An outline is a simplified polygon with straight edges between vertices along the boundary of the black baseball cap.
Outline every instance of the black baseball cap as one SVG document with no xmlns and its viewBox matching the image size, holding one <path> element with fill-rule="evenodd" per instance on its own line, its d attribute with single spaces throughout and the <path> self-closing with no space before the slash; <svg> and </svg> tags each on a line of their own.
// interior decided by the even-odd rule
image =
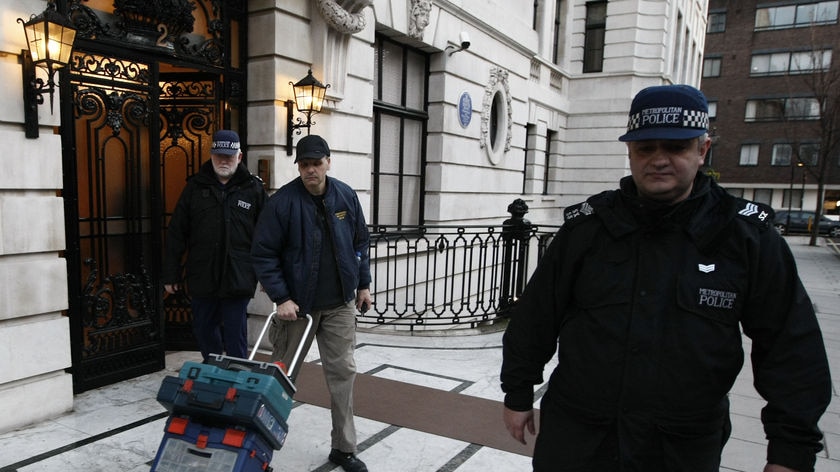
<svg viewBox="0 0 840 472">
<path fill-rule="evenodd" d="M 330 156 L 330 150 L 326 141 L 320 135 L 307 135 L 298 142 L 296 152 L 295 163 L 302 159 L 318 159 Z"/>
</svg>

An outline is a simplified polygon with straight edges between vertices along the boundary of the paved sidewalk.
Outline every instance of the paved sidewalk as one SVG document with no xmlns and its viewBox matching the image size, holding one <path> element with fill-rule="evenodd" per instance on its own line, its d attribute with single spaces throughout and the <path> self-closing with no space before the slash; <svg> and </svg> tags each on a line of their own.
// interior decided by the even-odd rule
<svg viewBox="0 0 840 472">
<path fill-rule="evenodd" d="M 826 346 L 833 382 L 832 402 L 819 423 L 825 437 L 825 448 L 818 456 L 815 471 L 820 472 L 840 472 L 840 252 L 820 237 L 819 246 L 808 246 L 809 236 L 788 236 L 787 240 L 796 259 L 800 276 L 815 306 Z M 766 443 L 760 417 L 760 409 L 764 406 L 764 402 L 753 387 L 751 367 L 747 354 L 744 366 L 730 394 L 733 429 L 732 437 L 725 447 L 721 470 L 731 471 L 760 472 L 764 463 Z M 749 339 L 745 338 L 745 354 L 750 352 Z"/>
<path fill-rule="evenodd" d="M 154 400 L 164 375 L 176 375 L 184 360 L 200 360 L 196 352 L 178 352 L 167 355 L 167 367 L 164 371 L 77 395 L 74 412 L 21 430 L 0 434 L 0 472 L 148 471 L 162 437 L 166 411 Z M 414 336 L 361 332 L 358 337 L 357 364 L 359 372 L 497 401 L 503 399 L 498 384 L 498 371 L 501 360 L 501 332 L 458 336 Z M 528 457 L 357 417 L 361 457 L 373 472 L 510 472 L 531 470 Z M 807 246 L 808 237 L 789 237 L 789 242 L 798 262 L 801 277 L 815 304 L 823 331 L 834 381 L 833 401 L 820 423 L 825 435 L 826 448 L 819 456 L 816 467 L 817 472 L 840 472 L 840 301 L 840 253 L 821 240 L 818 247 Z M 722 471 L 762 472 L 766 442 L 759 417 L 763 402 L 752 387 L 752 374 L 747 364 L 742 371 L 731 394 L 733 434 L 724 451 Z M 290 417 L 290 434 L 282 450 L 275 452 L 271 465 L 276 472 L 337 471 L 326 459 L 329 449 L 329 412 L 323 408 L 297 403 Z M 318 361 L 317 349 L 313 348 L 305 360 Z M 405 408 L 411 408 L 413 398 L 404 398 Z M 499 410 L 499 429 L 503 427 Z"/>
</svg>

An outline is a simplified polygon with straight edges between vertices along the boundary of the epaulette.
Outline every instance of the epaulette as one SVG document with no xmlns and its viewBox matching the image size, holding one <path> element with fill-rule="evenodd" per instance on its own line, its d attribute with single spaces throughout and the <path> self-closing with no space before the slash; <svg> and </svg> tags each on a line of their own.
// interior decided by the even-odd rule
<svg viewBox="0 0 840 472">
<path fill-rule="evenodd" d="M 595 214 L 595 209 L 586 201 L 567 207 L 564 211 L 564 225 L 571 225 L 587 219 L 586 218 Z"/>
<path fill-rule="evenodd" d="M 766 229 L 772 226 L 775 215 L 774 210 L 768 205 L 739 198 L 735 198 L 735 210 L 738 217 L 751 223 L 763 229 Z"/>
</svg>

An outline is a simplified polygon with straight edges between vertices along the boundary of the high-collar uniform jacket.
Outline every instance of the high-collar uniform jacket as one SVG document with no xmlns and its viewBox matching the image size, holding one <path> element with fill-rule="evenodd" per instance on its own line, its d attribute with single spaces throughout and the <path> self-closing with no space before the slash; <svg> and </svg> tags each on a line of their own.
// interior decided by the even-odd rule
<svg viewBox="0 0 840 472">
<path fill-rule="evenodd" d="M 193 296 L 206 297 L 252 297 L 256 289 L 257 281 L 250 256 L 251 242 L 259 214 L 267 198 L 262 180 L 250 173 L 245 165 L 240 163 L 228 183 L 222 186 L 216 177 L 211 161 L 206 161 L 195 175 L 190 177 L 178 200 L 168 227 L 162 277 L 163 284 L 181 283 L 183 272 L 188 292 Z M 186 253 L 186 261 L 182 266 L 182 259 Z"/>
<path fill-rule="evenodd" d="M 619 190 L 604 192 L 566 210 L 564 223 L 516 305 L 504 337 L 504 357 L 501 375 L 506 407 L 519 411 L 531 410 L 534 401 L 533 386 L 542 383 L 543 368 L 556 351 L 558 363 L 551 375 L 545 401 L 584 423 L 612 428 L 618 433 L 617 470 L 660 470 L 662 455 L 680 454 L 678 442 L 668 440 L 725 428 L 728 423 L 728 394 L 744 362 L 741 331 L 752 340 L 751 358 L 756 389 L 767 402 L 761 416 L 769 442 L 768 461 L 801 470 L 812 470 L 822 437 L 816 423 L 830 401 L 830 378 L 823 341 L 812 304 L 799 278 L 793 257 L 784 239 L 772 228 L 772 208 L 731 196 L 704 175 L 698 174 L 691 197 L 671 208 L 650 209 L 638 199 L 631 177 L 623 178 Z M 636 457 L 639 450 L 654 450 L 655 460 Z M 568 448 L 588 440 L 582 432 Z M 677 450 L 658 450 L 665 441 Z"/>
</svg>

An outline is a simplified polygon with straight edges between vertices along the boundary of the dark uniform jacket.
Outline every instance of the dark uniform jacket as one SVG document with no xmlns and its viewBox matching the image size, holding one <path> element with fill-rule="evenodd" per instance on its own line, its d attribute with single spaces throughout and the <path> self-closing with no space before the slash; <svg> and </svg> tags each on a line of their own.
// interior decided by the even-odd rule
<svg viewBox="0 0 840 472">
<path fill-rule="evenodd" d="M 322 237 L 323 232 L 319 230 L 320 218 L 315 201 L 299 177 L 282 187 L 270 197 L 259 222 L 252 246 L 252 255 L 260 283 L 272 301 L 279 304 L 291 299 L 297 303 L 301 313 L 310 313 L 315 303 L 321 251 L 321 245 L 332 243 L 344 301 L 349 301 L 355 297 L 356 290 L 369 288 L 371 279 L 368 256 L 370 240 L 363 212 L 355 191 L 345 183 L 327 176 L 326 191 L 321 202 L 324 206 L 329 239 Z"/>
<path fill-rule="evenodd" d="M 183 277 L 188 292 L 191 296 L 250 297 L 254 295 L 257 280 L 250 258 L 251 241 L 259 214 L 266 200 L 266 194 L 261 180 L 250 173 L 245 165 L 240 163 L 230 181 L 223 187 L 215 176 L 211 160 L 202 165 L 197 173 L 190 177 L 177 203 L 168 227 L 162 278 L 164 284 L 181 283 Z M 186 264 L 181 264 L 186 252 Z"/>
<path fill-rule="evenodd" d="M 830 379 L 823 342 L 812 305 L 800 281 L 790 249 L 773 228 L 771 208 L 731 196 L 704 175 L 698 174 L 691 197 L 672 208 L 650 208 L 637 199 L 631 176 L 621 180 L 621 190 L 604 192 L 566 210 L 565 222 L 516 305 L 504 338 L 504 358 L 501 377 L 506 407 L 524 412 L 533 406 L 533 386 L 542 382 L 543 368 L 556 350 L 558 357 L 543 404 L 548 401 L 582 423 L 617 430 L 624 468 L 614 470 L 659 470 L 656 463 L 635 462 L 625 445 L 634 444 L 641 448 L 720 430 L 728 425 L 728 394 L 744 362 L 740 328 L 752 341 L 751 357 L 756 389 L 768 402 L 761 415 L 769 442 L 769 461 L 801 470 L 812 470 L 822 436 L 816 423 L 830 401 Z M 675 450 L 658 452 L 653 455 L 687 454 L 671 443 Z"/>
</svg>

